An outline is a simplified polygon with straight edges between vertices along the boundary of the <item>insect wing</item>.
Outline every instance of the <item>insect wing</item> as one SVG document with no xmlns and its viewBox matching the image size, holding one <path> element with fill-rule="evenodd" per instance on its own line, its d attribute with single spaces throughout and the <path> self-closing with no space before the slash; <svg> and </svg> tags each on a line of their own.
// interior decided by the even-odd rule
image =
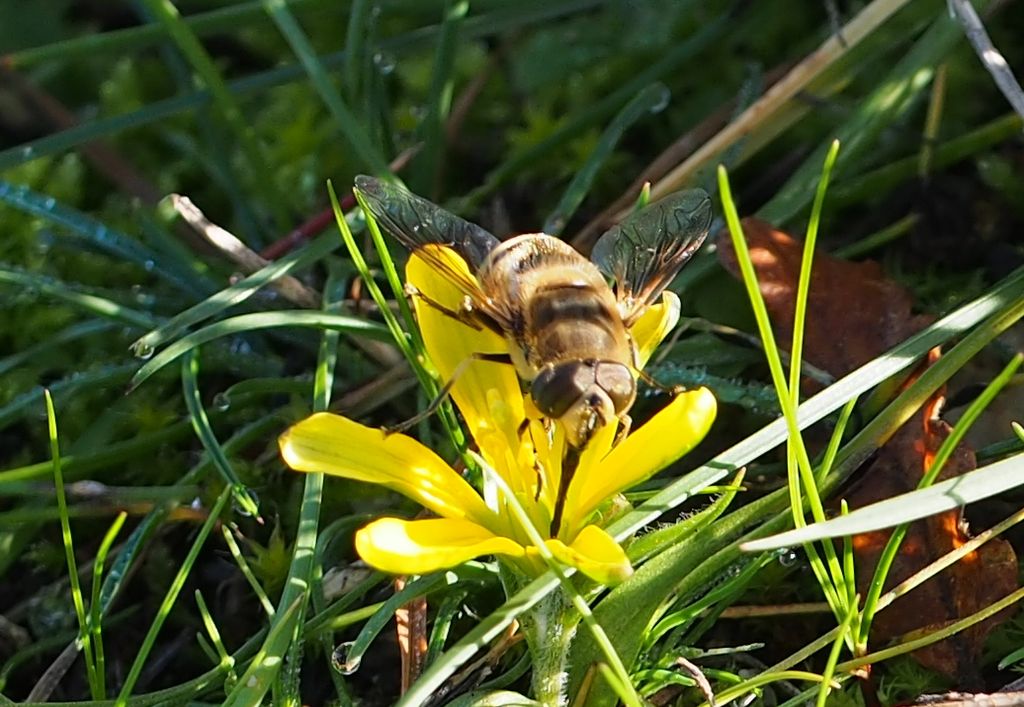
<svg viewBox="0 0 1024 707">
<path fill-rule="evenodd" d="M 461 256 L 475 273 L 488 255 L 501 241 L 483 228 L 462 219 L 432 203 L 400 187 L 383 182 L 375 178 L 361 175 L 355 178 L 355 190 L 363 196 L 373 218 L 405 246 L 432 265 L 463 291 L 475 300 L 484 299 L 477 283 L 463 272 L 452 267 L 435 249 L 423 246 L 436 245 L 449 247 Z"/>
<path fill-rule="evenodd" d="M 591 260 L 608 277 L 613 279 L 624 322 L 629 326 L 660 294 L 699 248 L 708 234 L 712 218 L 711 200 L 704 190 L 694 189 L 674 193 L 630 216 L 601 236 L 592 250 Z"/>
</svg>

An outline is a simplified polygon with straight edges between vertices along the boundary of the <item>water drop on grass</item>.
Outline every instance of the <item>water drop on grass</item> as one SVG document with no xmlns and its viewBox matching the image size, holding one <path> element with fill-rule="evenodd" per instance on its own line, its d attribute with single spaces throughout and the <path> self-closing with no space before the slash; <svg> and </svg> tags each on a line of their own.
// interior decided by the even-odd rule
<svg viewBox="0 0 1024 707">
<path fill-rule="evenodd" d="M 349 659 L 349 653 L 354 645 L 354 641 L 350 641 L 339 644 L 334 650 L 331 657 L 332 666 L 342 675 L 350 675 L 357 671 L 361 662 L 361 658 Z"/>
</svg>

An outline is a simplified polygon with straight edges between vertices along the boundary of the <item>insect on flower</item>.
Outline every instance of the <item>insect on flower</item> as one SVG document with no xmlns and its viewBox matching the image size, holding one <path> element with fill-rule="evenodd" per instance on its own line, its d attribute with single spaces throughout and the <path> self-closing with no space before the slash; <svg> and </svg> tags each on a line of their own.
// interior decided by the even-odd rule
<svg viewBox="0 0 1024 707">
<path fill-rule="evenodd" d="M 401 188 L 361 175 L 354 183 L 375 219 L 403 244 L 451 281 L 466 296 L 461 311 L 448 313 L 472 325 L 487 328 L 502 336 L 508 345 L 507 362 L 513 365 L 541 415 L 563 424 L 570 447 L 581 451 L 600 427 L 621 422 L 623 434 L 630 427 L 629 411 L 636 398 L 636 377 L 642 375 L 629 329 L 657 298 L 701 245 L 709 231 L 712 215 L 710 198 L 702 189 L 680 191 L 631 215 L 597 240 L 590 261 L 564 241 L 543 233 L 523 234 L 502 242 L 490 233 Z M 448 247 L 464 259 L 475 278 L 455 268 L 434 246 Z"/>
</svg>

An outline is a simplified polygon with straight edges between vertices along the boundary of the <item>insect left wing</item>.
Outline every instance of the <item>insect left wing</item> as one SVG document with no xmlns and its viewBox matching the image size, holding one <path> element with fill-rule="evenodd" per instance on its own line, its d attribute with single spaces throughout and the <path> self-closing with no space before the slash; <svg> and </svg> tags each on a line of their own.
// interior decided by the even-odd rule
<svg viewBox="0 0 1024 707">
<path fill-rule="evenodd" d="M 488 255 L 501 241 L 481 227 L 464 220 L 428 201 L 402 188 L 365 175 L 360 175 L 355 178 L 355 190 L 363 196 L 375 220 L 410 250 L 414 252 L 440 271 L 465 294 L 477 301 L 487 301 L 478 284 L 463 271 L 455 268 L 434 249 L 424 246 L 435 245 L 451 248 L 465 260 L 474 274 Z"/>
<path fill-rule="evenodd" d="M 694 189 L 674 193 L 628 217 L 602 235 L 593 247 L 591 259 L 605 275 L 614 280 L 616 295 L 625 324 L 629 327 L 660 294 L 699 248 L 708 234 L 712 218 L 711 199 L 704 190 Z"/>
</svg>

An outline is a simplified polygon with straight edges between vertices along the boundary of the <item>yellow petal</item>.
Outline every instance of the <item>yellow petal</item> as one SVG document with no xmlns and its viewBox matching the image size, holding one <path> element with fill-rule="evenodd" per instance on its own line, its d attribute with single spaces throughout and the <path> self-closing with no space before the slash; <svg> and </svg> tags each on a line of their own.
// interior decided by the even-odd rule
<svg viewBox="0 0 1024 707">
<path fill-rule="evenodd" d="M 437 304 L 455 313 L 462 307 L 465 296 L 451 281 L 423 259 L 414 256 L 409 259 L 406 273 L 407 279 L 423 296 L 413 298 L 419 325 L 429 357 L 443 381 L 447 382 L 458 372 L 451 393 L 484 457 L 518 491 L 529 490 L 520 484 L 528 482 L 515 474 L 524 467 L 532 468 L 532 459 L 523 459 L 518 430 L 525 417 L 521 387 L 514 368 L 507 364 L 473 360 L 473 354 L 486 353 L 506 354 L 508 349 L 505 339 L 486 328 L 475 329 L 439 309 Z M 467 273 L 467 277 L 472 278 L 466 263 L 450 249 L 438 248 L 439 254 L 450 262 L 450 267 Z"/>
<path fill-rule="evenodd" d="M 570 546 L 566 546 L 562 541 L 555 539 L 549 540 L 545 543 L 552 553 L 559 561 L 577 568 L 581 572 L 592 579 L 604 585 L 609 586 L 620 583 L 629 577 L 634 571 L 623 549 L 608 533 L 594 525 L 584 527 Z"/>
<path fill-rule="evenodd" d="M 398 574 L 422 574 L 452 567 L 482 555 L 500 554 L 520 558 L 525 555 L 525 549 L 510 539 L 494 535 L 491 531 L 470 521 L 446 518 L 408 521 L 395 518 L 381 518 L 360 529 L 355 535 L 355 546 L 361 558 L 373 567 L 386 572 Z"/>
<path fill-rule="evenodd" d="M 641 427 L 633 432 L 598 463 L 578 471 L 566 499 L 566 516 L 569 528 L 585 522 L 588 516 L 606 499 L 645 480 L 689 452 L 704 438 L 715 418 L 717 405 L 714 395 L 705 387 L 679 395 Z"/>
<path fill-rule="evenodd" d="M 380 429 L 367 427 L 342 416 L 326 413 L 318 413 L 294 425 L 278 439 L 282 455 L 288 466 L 298 471 L 319 472 L 382 485 L 411 498 L 440 516 L 486 522 L 492 515 L 477 492 L 447 464 L 432 451 L 410 437 L 400 434 L 385 435 Z"/>
<path fill-rule="evenodd" d="M 678 322 L 680 315 L 680 302 L 678 296 L 669 290 L 665 290 L 660 303 L 651 306 L 633 325 L 630 332 L 636 346 L 637 352 L 638 366 L 642 369 L 646 364 L 653 352 Z"/>
</svg>

